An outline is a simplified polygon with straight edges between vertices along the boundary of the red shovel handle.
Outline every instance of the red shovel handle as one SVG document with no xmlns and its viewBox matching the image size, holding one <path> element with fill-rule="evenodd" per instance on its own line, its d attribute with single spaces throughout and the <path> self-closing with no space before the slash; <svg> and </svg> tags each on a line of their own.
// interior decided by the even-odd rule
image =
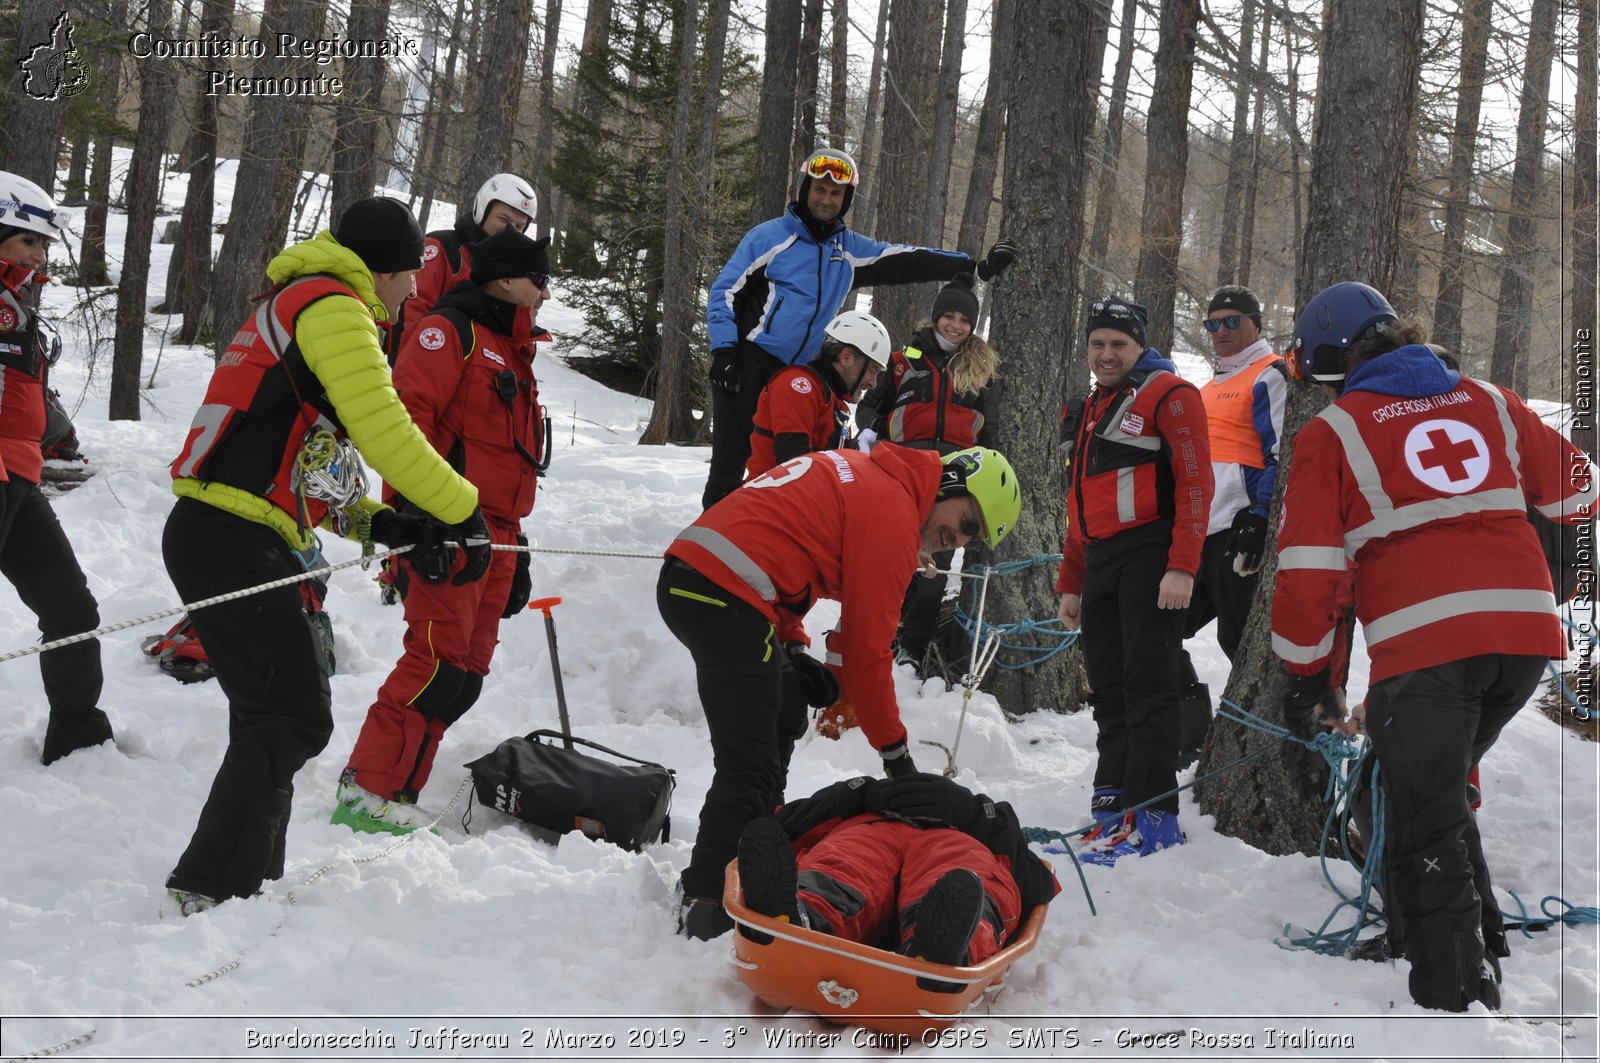
<svg viewBox="0 0 1600 1063">
<path fill-rule="evenodd" d="M 551 609 L 562 602 L 562 597 L 549 597 L 532 600 L 528 603 L 527 608 L 531 610 L 538 610 L 542 612 L 547 619 L 551 618 Z"/>
</svg>

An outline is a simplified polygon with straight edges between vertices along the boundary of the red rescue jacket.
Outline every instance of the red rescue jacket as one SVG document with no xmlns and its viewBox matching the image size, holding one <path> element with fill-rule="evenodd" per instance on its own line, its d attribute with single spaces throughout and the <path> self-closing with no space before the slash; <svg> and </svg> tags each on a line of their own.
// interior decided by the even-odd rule
<svg viewBox="0 0 1600 1063">
<path fill-rule="evenodd" d="M 933 329 L 927 327 L 916 334 L 903 350 L 892 353 L 888 373 L 857 407 L 857 424 L 875 430 L 882 439 L 913 446 L 934 448 L 945 454 L 977 445 L 986 440 L 987 414 L 987 386 L 975 394 L 956 393 L 948 370 L 952 356 L 940 347 Z"/>
<path fill-rule="evenodd" d="M 907 740 L 893 691 L 891 648 L 906 587 L 916 571 L 921 531 L 936 498 L 942 466 L 937 455 L 886 444 L 865 455 L 858 451 L 824 451 L 795 458 L 748 482 L 701 515 L 665 551 L 759 610 L 774 624 L 782 641 L 807 641 L 802 620 L 817 598 L 840 601 L 844 676 L 857 717 L 871 745 L 881 750 Z"/>
<path fill-rule="evenodd" d="M 37 484 L 44 464 L 39 445 L 46 429 L 45 380 L 48 368 L 46 342 L 37 313 L 39 286 L 49 278 L 17 263 L 0 262 L 0 483 L 14 476 Z"/>
<path fill-rule="evenodd" d="M 396 389 L 420 431 L 457 472 L 477 486 L 484 516 L 515 524 L 531 512 L 535 500 L 539 462 L 543 458 L 537 383 L 532 368 L 537 342 L 549 339 L 549 333 L 533 327 L 526 309 L 487 296 L 477 287 L 466 283 L 449 292 L 430 313 L 407 332 L 393 371 Z"/>
<path fill-rule="evenodd" d="M 461 283 L 470 279 L 471 257 L 468 245 L 483 240 L 486 235 L 468 214 L 462 214 L 451 229 L 434 230 L 426 235 L 423 254 L 423 264 L 415 279 L 416 295 L 406 300 L 392 327 L 393 340 L 391 364 L 409 334 L 435 307 L 443 296 Z"/>
<path fill-rule="evenodd" d="M 1278 538 L 1279 563 L 1272 621 L 1272 648 L 1292 672 L 1311 676 L 1326 666 L 1353 587 L 1355 614 L 1364 627 L 1373 683 L 1406 672 L 1487 653 L 1562 656 L 1566 648 L 1543 552 L 1526 514 L 1528 504 L 1555 522 L 1578 523 L 1591 518 L 1600 486 L 1586 457 L 1507 389 L 1451 373 L 1423 345 L 1409 345 L 1365 363 L 1349 376 L 1345 393 L 1297 434 Z"/>
<path fill-rule="evenodd" d="M 1197 389 L 1168 368 L 1171 364 L 1148 348 L 1122 385 L 1109 389 L 1096 385 L 1082 406 L 1079 422 L 1072 428 L 1067 506 L 1067 528 L 1056 586 L 1057 593 L 1082 594 L 1086 545 L 1153 522 L 1171 519 L 1173 526 L 1167 568 L 1193 574 L 1197 570 L 1206 535 L 1214 485 L 1204 407 Z"/>
<path fill-rule="evenodd" d="M 192 478 L 229 485 L 264 497 L 309 528 L 320 524 L 329 510 L 326 502 L 308 497 L 303 512 L 292 484 L 293 465 L 307 435 L 316 428 L 328 428 L 341 437 L 344 430 L 322 384 L 300 355 L 295 333 L 296 318 L 315 301 L 336 294 L 358 298 L 348 286 L 329 275 L 312 275 L 291 281 L 273 296 L 263 301 L 223 352 L 181 451 L 171 466 L 174 479 Z"/>
<path fill-rule="evenodd" d="M 752 479 L 782 462 L 804 453 L 835 448 L 840 445 L 849 414 L 848 405 L 823 374 L 811 365 L 786 367 L 773 376 L 759 396 L 752 423 L 751 456 L 747 464 L 746 480 Z"/>
</svg>

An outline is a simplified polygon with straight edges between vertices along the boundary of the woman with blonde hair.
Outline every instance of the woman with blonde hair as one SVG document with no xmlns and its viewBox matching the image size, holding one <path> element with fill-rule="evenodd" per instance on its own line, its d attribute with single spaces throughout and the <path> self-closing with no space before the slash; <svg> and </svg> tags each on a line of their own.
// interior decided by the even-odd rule
<svg viewBox="0 0 1600 1063">
<path fill-rule="evenodd" d="M 940 290 L 932 305 L 930 322 L 922 326 L 905 346 L 891 356 L 889 370 L 856 407 L 860 448 L 867 450 L 880 439 L 914 448 L 937 450 L 942 456 L 977 445 L 991 446 L 986 395 L 998 369 L 999 354 L 973 330 L 980 314 L 973 274 L 959 274 Z M 906 595 L 897 640 L 896 661 L 920 663 L 933 636 L 945 584 L 943 578 L 914 577 Z M 953 551 L 933 555 L 938 569 L 948 570 L 953 561 Z"/>
</svg>

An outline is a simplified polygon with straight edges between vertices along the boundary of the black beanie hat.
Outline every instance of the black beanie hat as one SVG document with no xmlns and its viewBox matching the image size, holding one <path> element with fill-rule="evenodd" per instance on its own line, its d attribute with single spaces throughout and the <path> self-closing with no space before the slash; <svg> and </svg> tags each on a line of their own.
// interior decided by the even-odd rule
<svg viewBox="0 0 1600 1063">
<path fill-rule="evenodd" d="M 979 302 L 974 292 L 976 280 L 972 274 L 964 273 L 953 277 L 947 285 L 940 289 L 932 305 L 931 318 L 935 324 L 944 314 L 954 311 L 964 314 L 971 325 L 976 325 L 979 315 Z"/>
<path fill-rule="evenodd" d="M 1229 285 L 1218 288 L 1212 295 L 1207 308 L 1207 317 L 1220 310 L 1232 310 L 1250 317 L 1259 329 L 1262 321 L 1260 304 L 1253 292 L 1243 286 Z"/>
<path fill-rule="evenodd" d="M 535 240 L 509 226 L 492 236 L 470 245 L 471 283 L 481 285 L 496 279 L 550 274 L 547 252 L 550 237 Z"/>
<path fill-rule="evenodd" d="M 1147 346 L 1145 329 L 1148 319 L 1148 311 L 1144 306 L 1125 300 L 1118 296 L 1109 295 L 1090 305 L 1085 332 L 1086 336 L 1100 328 L 1109 328 L 1124 332 L 1132 338 L 1142 347 Z"/>
<path fill-rule="evenodd" d="M 421 268 L 424 245 L 424 235 L 415 217 L 404 203 L 389 197 L 369 197 L 352 203 L 340 218 L 333 235 L 337 241 L 357 254 L 372 273 L 397 273 Z"/>
</svg>

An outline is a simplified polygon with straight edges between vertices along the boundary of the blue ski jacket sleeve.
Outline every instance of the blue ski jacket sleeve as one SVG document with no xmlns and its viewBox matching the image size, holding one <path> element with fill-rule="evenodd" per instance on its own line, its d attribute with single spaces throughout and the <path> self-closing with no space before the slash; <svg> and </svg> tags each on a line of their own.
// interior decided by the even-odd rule
<svg viewBox="0 0 1600 1063">
<path fill-rule="evenodd" d="M 757 225 L 747 233 L 710 288 L 707 316 L 710 349 L 736 347 L 742 339 L 752 342 L 785 365 L 806 363 L 820 351 L 824 330 L 853 288 L 949 279 L 959 273 L 974 271 L 977 261 L 964 253 L 874 240 L 840 225 L 820 243 L 810 232 L 792 204 L 782 216 Z"/>
</svg>

